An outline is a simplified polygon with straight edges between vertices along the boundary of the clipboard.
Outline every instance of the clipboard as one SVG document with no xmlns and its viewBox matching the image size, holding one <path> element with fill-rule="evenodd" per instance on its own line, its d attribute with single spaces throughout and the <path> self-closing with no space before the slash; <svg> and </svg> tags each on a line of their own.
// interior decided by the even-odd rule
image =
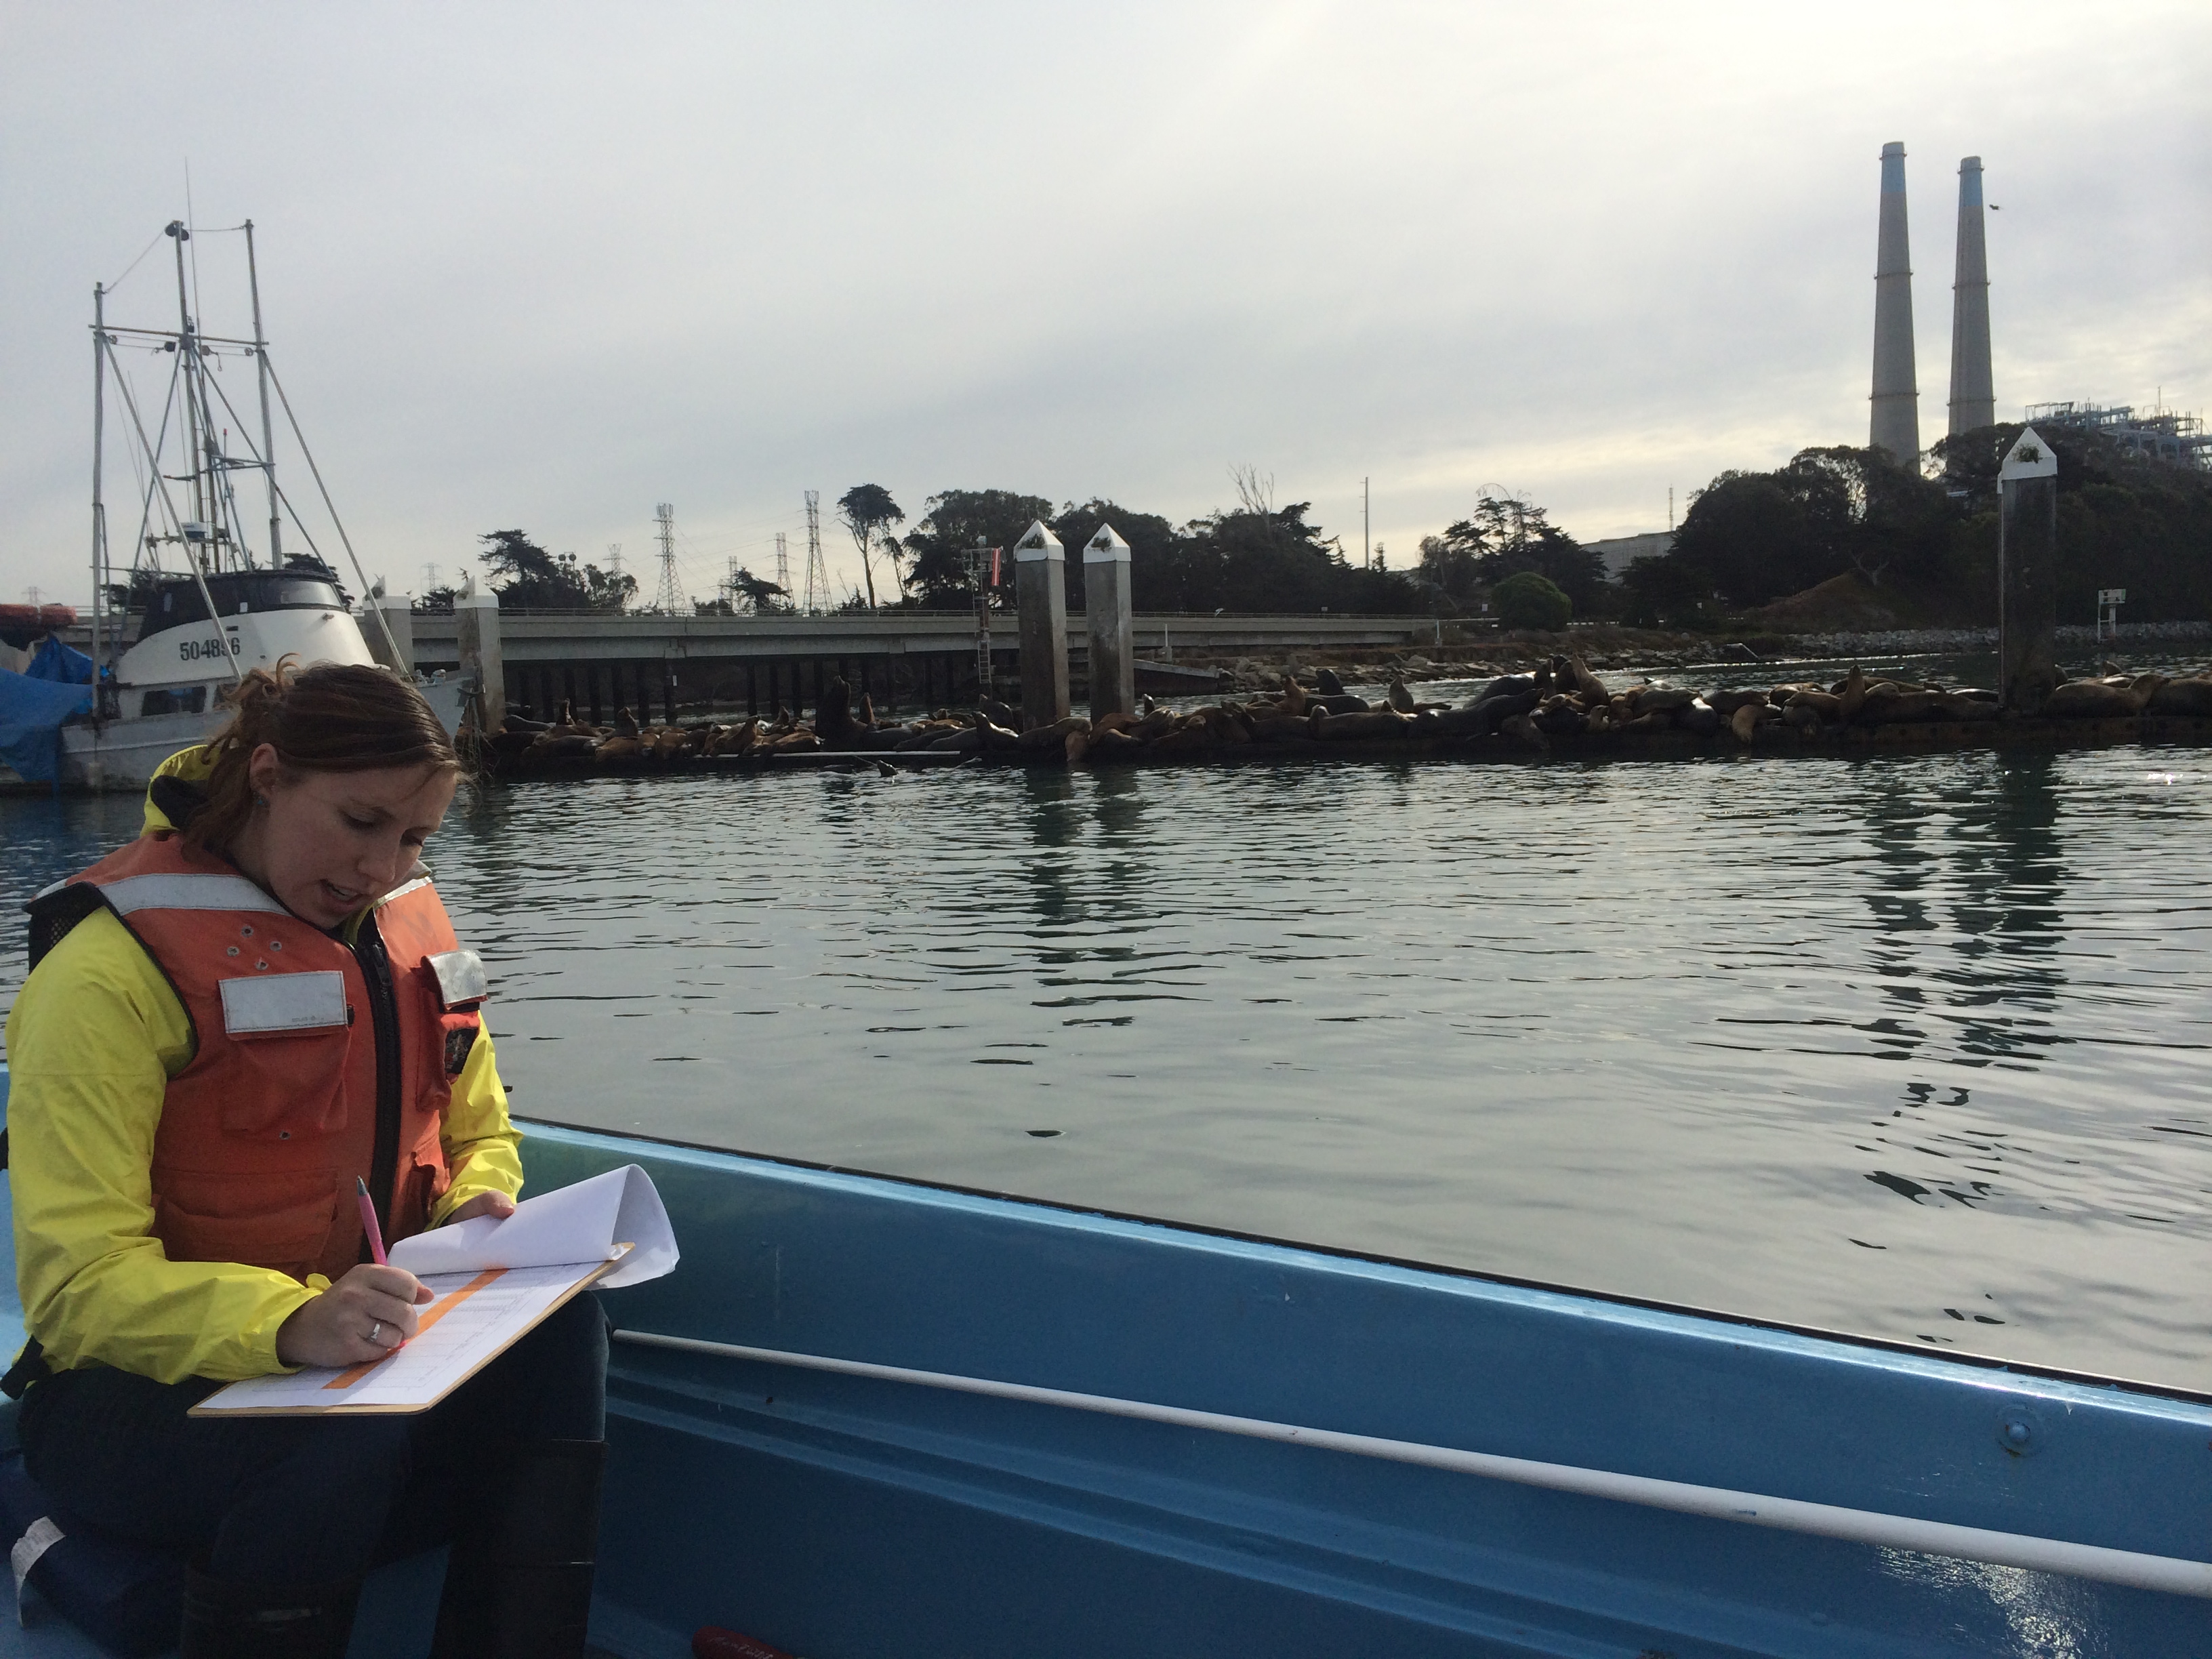
<svg viewBox="0 0 2212 1659">
<path fill-rule="evenodd" d="M 419 1311 L 417 1334 L 384 1358 L 343 1368 L 311 1367 L 232 1382 L 189 1409 L 195 1418 L 293 1417 L 414 1414 L 436 1406 L 582 1291 L 613 1273 L 636 1248 L 625 1243 L 615 1258 L 587 1263 L 522 1267 L 495 1267 L 427 1276 L 422 1281 L 437 1298 Z"/>
<path fill-rule="evenodd" d="M 647 1171 L 633 1164 L 526 1200 L 504 1218 L 481 1217 L 399 1240 L 390 1252 L 391 1265 L 406 1269 L 434 1291 L 436 1299 L 419 1310 L 416 1336 L 381 1359 L 348 1368 L 310 1368 L 233 1382 L 189 1409 L 198 1418 L 414 1413 L 430 1409 L 577 1294 L 596 1283 L 612 1287 L 646 1281 L 672 1272 L 680 1257 L 665 1209 Z"/>
</svg>

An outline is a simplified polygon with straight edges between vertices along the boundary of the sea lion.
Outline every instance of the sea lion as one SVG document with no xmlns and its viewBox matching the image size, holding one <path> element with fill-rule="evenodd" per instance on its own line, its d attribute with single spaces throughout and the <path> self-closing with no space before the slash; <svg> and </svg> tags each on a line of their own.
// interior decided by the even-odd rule
<svg viewBox="0 0 2212 1659">
<path fill-rule="evenodd" d="M 1092 724 L 1087 717 L 1071 716 L 1060 721 L 1033 728 L 1020 734 L 1018 741 L 1024 750 L 1043 750 L 1056 748 L 1065 750 L 1066 738 L 1078 732 L 1088 732 Z"/>
<path fill-rule="evenodd" d="M 1803 689 L 1792 693 L 1783 703 L 1785 716 L 1793 709 L 1805 709 L 1813 714 L 1815 722 L 1840 720 L 1842 717 L 1842 699 L 1834 694 L 1811 689 Z"/>
<path fill-rule="evenodd" d="M 1673 719 L 1680 729 L 1701 735 L 1711 735 L 1718 732 L 1723 723 L 1720 714 L 1701 697 L 1693 696 L 1691 702 L 1673 712 Z"/>
<path fill-rule="evenodd" d="M 1410 735 L 1414 723 L 1409 716 L 1395 710 L 1375 710 L 1364 714 L 1333 715 L 1316 709 L 1311 735 L 1325 740 L 1359 740 L 1395 739 Z"/>
<path fill-rule="evenodd" d="M 1731 719 L 1739 708 L 1747 704 L 1767 705 L 1768 694 L 1764 689 L 1747 688 L 1734 688 L 1713 690 L 1705 694 L 1705 702 L 1725 719 Z"/>
<path fill-rule="evenodd" d="M 1611 694 L 1602 683 L 1586 665 L 1579 652 L 1570 653 L 1566 659 L 1567 676 L 1571 687 L 1587 699 L 1610 703 Z"/>
<path fill-rule="evenodd" d="M 1747 746 L 1752 743 L 1760 712 L 1771 706 L 1762 702 L 1756 703 L 1744 702 L 1737 704 L 1729 717 L 1729 728 L 1739 743 Z"/>
<path fill-rule="evenodd" d="M 2203 718 L 2212 715 L 2212 678 L 2201 676 L 2168 680 L 2152 695 L 2146 706 L 2148 713 L 2163 715 Z"/>
<path fill-rule="evenodd" d="M 639 725 L 627 705 L 618 706 L 616 712 L 614 731 L 616 736 L 636 738 L 641 735 Z"/>
<path fill-rule="evenodd" d="M 1843 684 L 1839 695 L 1839 708 L 1841 718 L 1847 722 L 1856 719 L 1865 701 L 1868 688 L 1863 671 L 1855 664 Z"/>
<path fill-rule="evenodd" d="M 1018 712 L 1003 702 L 986 697 L 978 700 L 976 708 L 994 725 L 1005 729 L 1019 730 L 1021 720 Z"/>
<path fill-rule="evenodd" d="M 1389 708 L 1401 714 L 1411 714 L 1415 709 L 1415 701 L 1401 675 L 1395 673 L 1390 678 L 1386 696 Z"/>
<path fill-rule="evenodd" d="M 1282 694 L 1279 706 L 1285 714 L 1296 717 L 1304 714 L 1307 711 L 1307 699 L 1305 692 L 1294 676 L 1285 672 L 1281 678 Z"/>
<path fill-rule="evenodd" d="M 602 765 L 640 758 L 646 751 L 645 745 L 636 735 L 616 735 L 599 742 L 593 751 L 593 759 Z"/>
<path fill-rule="evenodd" d="M 1879 684 L 1870 689 L 1860 708 L 1859 720 L 1867 725 L 1911 723 L 1943 718 L 1947 708 L 1947 694 L 1920 690 L 1885 690 Z"/>
<path fill-rule="evenodd" d="M 877 724 L 872 702 L 872 694 L 863 692 L 856 718 L 859 724 L 864 726 L 872 727 Z"/>
<path fill-rule="evenodd" d="M 1317 670 L 1315 677 L 1316 688 L 1323 696 L 1334 697 L 1346 695 L 1346 689 L 1338 675 L 1332 670 L 1325 667 Z"/>
<path fill-rule="evenodd" d="M 1063 750 L 1066 762 L 1072 766 L 1082 762 L 1089 751 L 1091 742 L 1091 735 L 1088 730 L 1077 730 L 1067 732 L 1063 742 Z"/>
<path fill-rule="evenodd" d="M 1137 717 L 1125 711 L 1115 711 L 1099 717 L 1094 723 L 1094 732 L 1126 732 L 1137 723 Z"/>
<path fill-rule="evenodd" d="M 2045 702 L 2040 711 L 2046 717 L 2063 719 L 2112 718 L 2133 714 L 2140 711 L 2132 692 L 2097 679 L 2068 681 L 2057 687 Z"/>
<path fill-rule="evenodd" d="M 1698 693 L 1687 688 L 1656 686 L 1647 686 L 1641 689 L 1636 699 L 1635 708 L 1638 714 L 1674 712 L 1686 708 L 1698 699 Z"/>
<path fill-rule="evenodd" d="M 1531 748 L 1540 751 L 1548 750 L 1551 744 L 1532 714 L 1516 714 L 1506 719 L 1498 727 L 1499 734 L 1516 739 Z"/>
</svg>

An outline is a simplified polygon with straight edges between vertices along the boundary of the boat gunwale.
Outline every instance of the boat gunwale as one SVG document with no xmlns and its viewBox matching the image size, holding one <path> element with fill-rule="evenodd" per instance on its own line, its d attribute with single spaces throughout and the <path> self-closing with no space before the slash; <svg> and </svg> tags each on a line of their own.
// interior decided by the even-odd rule
<svg viewBox="0 0 2212 1659">
<path fill-rule="evenodd" d="M 1535 1310 L 1588 1316 L 1587 1305 L 1658 1317 L 1633 1322 L 1680 1334 L 1698 1334 L 1680 1326 L 1722 1326 L 1765 1335 L 1774 1351 L 1819 1358 L 1819 1348 L 1847 1350 L 1828 1358 L 1953 1382 L 1952 1368 L 2034 1382 L 2060 1398 L 2081 1391 L 2078 1404 L 2145 1411 L 2160 1405 L 2212 1413 L 2212 1392 L 1972 1353 L 1939 1353 L 1905 1342 L 1661 1300 L 1267 1235 L 951 1182 L 720 1146 L 668 1137 L 518 1115 L 513 1121 L 601 1141 L 642 1143 L 697 1163 L 733 1159 L 830 1179 L 851 1191 L 866 1190 L 847 1183 L 884 1183 L 980 1206 L 1048 1212 L 1066 1223 L 1108 1224 L 1110 1230 L 1133 1240 L 1165 1231 L 1245 1247 L 1252 1252 L 1308 1256 L 1328 1268 L 1358 1267 L 1412 1288 L 1448 1291 L 1456 1286 L 1519 1293 L 1522 1304 Z"/>
</svg>

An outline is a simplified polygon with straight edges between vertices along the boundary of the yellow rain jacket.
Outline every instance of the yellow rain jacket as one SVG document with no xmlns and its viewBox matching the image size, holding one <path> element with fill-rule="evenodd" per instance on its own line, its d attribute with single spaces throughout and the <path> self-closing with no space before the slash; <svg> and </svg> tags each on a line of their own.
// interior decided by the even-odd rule
<svg viewBox="0 0 2212 1659">
<path fill-rule="evenodd" d="M 113 914 L 100 909 L 76 924 L 27 979 L 7 1023 L 9 1153 L 19 1287 L 27 1328 L 57 1370 L 100 1363 L 172 1383 L 193 1376 L 232 1380 L 285 1370 L 274 1346 L 279 1326 L 329 1282 L 239 1264 L 170 1261 L 155 1236 L 149 1170 L 167 1084 L 192 1058 L 191 1022 L 159 967 Z M 523 1183 L 518 1148 L 488 1030 L 475 1042 L 454 1088 L 441 1137 L 452 1183 L 431 1212 L 433 1226 L 483 1192 L 518 1194 Z M 165 762 L 161 773 L 196 782 L 209 769 L 195 749 Z M 149 797 L 144 821 L 148 831 L 173 827 Z M 366 910 L 341 930 L 350 942 Z"/>
</svg>

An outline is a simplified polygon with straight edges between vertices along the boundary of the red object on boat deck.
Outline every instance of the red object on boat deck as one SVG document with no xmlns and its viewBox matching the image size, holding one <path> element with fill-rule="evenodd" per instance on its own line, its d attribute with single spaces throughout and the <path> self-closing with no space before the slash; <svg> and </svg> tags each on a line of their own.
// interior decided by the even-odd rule
<svg viewBox="0 0 2212 1659">
<path fill-rule="evenodd" d="M 757 1639 L 720 1627 L 702 1627 L 693 1637 L 691 1645 L 695 1659 L 793 1659 L 793 1656 Z"/>
</svg>

